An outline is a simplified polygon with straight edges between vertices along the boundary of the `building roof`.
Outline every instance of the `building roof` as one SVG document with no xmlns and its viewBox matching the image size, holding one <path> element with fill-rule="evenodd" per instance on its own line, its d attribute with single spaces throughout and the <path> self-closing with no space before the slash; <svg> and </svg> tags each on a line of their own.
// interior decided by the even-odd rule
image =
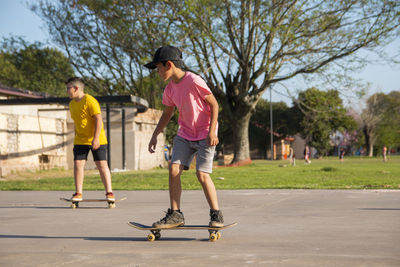
<svg viewBox="0 0 400 267">
<path fill-rule="evenodd" d="M 16 88 L 6 86 L 2 84 L 0 84 L 0 97 L 2 96 L 8 98 L 14 98 L 18 97 L 29 98 L 42 98 L 46 97 L 46 94 L 44 93 L 35 92 L 27 90 Z"/>
</svg>

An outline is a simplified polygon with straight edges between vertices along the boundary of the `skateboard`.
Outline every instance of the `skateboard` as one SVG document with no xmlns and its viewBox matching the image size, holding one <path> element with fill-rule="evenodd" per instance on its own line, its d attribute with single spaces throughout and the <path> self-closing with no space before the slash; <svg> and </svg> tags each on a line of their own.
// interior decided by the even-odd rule
<svg viewBox="0 0 400 267">
<path fill-rule="evenodd" d="M 123 198 L 113 201 L 109 201 L 106 199 L 85 199 L 78 201 L 72 201 L 71 199 L 67 198 L 60 198 L 60 200 L 65 200 L 63 201 L 71 202 L 71 203 L 70 207 L 74 209 L 77 208 L 79 208 L 79 203 L 82 202 L 108 202 L 108 208 L 114 208 L 116 207 L 115 203 L 118 202 L 122 201 L 126 199 L 126 197 L 123 197 Z"/>
<path fill-rule="evenodd" d="M 237 225 L 237 222 L 226 225 L 222 227 L 211 227 L 207 225 L 187 225 L 179 226 L 171 228 L 156 228 L 151 226 L 145 225 L 135 222 L 128 222 L 128 225 L 137 229 L 142 230 L 146 230 L 150 231 L 150 234 L 148 234 L 147 239 L 148 241 L 152 241 L 160 239 L 161 235 L 161 230 L 208 230 L 209 234 L 209 240 L 213 242 L 214 242 L 221 238 L 221 234 L 219 231 L 223 229 L 229 228 L 234 226 Z"/>
</svg>

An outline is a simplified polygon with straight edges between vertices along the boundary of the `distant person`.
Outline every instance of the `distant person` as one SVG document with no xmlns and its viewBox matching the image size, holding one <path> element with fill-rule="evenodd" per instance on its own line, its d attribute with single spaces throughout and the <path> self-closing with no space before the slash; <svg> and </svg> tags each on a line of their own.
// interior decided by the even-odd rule
<svg viewBox="0 0 400 267">
<path fill-rule="evenodd" d="M 153 223 L 153 227 L 162 228 L 169 228 L 184 225 L 184 216 L 180 209 L 180 203 L 182 190 L 181 185 L 181 175 L 183 171 L 188 169 L 195 155 L 196 157 L 196 175 L 202 187 L 210 208 L 210 226 L 219 227 L 223 226 L 223 217 L 218 204 L 216 189 L 210 175 L 212 171 L 215 148 L 219 141 L 217 135 L 218 103 L 205 81 L 199 76 L 191 72 L 182 70 L 182 53 L 178 48 L 171 46 L 162 46 L 154 54 L 153 61 L 144 66 L 150 69 L 156 69 L 162 81 L 169 81 L 164 90 L 162 102 L 166 106 L 149 142 L 148 151 L 154 154 L 157 142 L 157 137 L 167 125 L 173 114 L 176 107 L 179 112 L 179 128 L 173 142 L 172 156 L 169 171 L 169 182 L 170 206 L 165 217 Z"/>
<path fill-rule="evenodd" d="M 92 151 L 95 164 L 98 170 L 106 192 L 106 199 L 109 201 L 115 201 L 115 197 L 112 191 L 111 176 L 107 161 L 107 140 L 105 135 L 100 106 L 97 100 L 90 95 L 84 93 L 84 83 L 82 79 L 78 77 L 71 77 L 66 83 L 67 90 L 68 94 L 71 99 L 69 106 L 71 117 L 74 121 L 75 130 L 74 145 L 73 151 L 74 155 L 74 177 L 76 190 L 71 199 L 73 201 L 79 201 L 83 199 L 82 195 L 84 175 L 84 169 L 89 151 Z"/>
<path fill-rule="evenodd" d="M 293 148 L 291 147 L 289 151 L 290 151 L 289 154 L 290 165 L 293 166 L 295 166 L 295 156 Z"/>
<path fill-rule="evenodd" d="M 169 161 L 170 158 L 169 153 L 169 146 L 168 145 L 164 145 L 164 156 L 166 161 Z"/>
<path fill-rule="evenodd" d="M 387 148 L 384 144 L 382 151 L 383 161 L 386 162 L 387 160 Z"/>
<path fill-rule="evenodd" d="M 344 161 L 345 149 L 343 148 L 341 148 L 339 154 L 339 160 L 342 164 Z"/>
<path fill-rule="evenodd" d="M 308 145 L 306 145 L 304 150 L 304 154 L 305 164 L 309 164 L 311 163 L 310 156 L 310 149 Z"/>
</svg>

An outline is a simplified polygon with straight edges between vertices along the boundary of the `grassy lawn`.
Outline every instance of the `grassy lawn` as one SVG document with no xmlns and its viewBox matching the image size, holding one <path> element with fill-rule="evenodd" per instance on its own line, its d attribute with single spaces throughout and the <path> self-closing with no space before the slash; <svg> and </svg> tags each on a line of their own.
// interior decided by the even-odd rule
<svg viewBox="0 0 400 267">
<path fill-rule="evenodd" d="M 214 169 L 212 176 L 217 189 L 336 189 L 400 189 L 400 156 L 390 158 L 388 162 L 382 162 L 382 158 L 374 158 L 346 157 L 344 163 L 339 162 L 337 158 L 327 158 L 319 160 L 314 159 L 310 165 L 305 165 L 302 160 L 297 160 L 295 167 L 289 166 L 287 161 L 254 161 L 251 165 L 239 167 L 223 167 Z M 73 174 L 71 170 L 51 170 L 34 172 L 16 173 L 5 179 L 0 179 L 0 190 L 63 190 L 74 191 Z M 114 190 L 168 190 L 168 169 L 154 169 L 153 170 L 112 173 Z M 103 186 L 96 171 L 87 171 L 84 183 L 84 190 L 103 190 Z M 201 189 L 193 170 L 183 172 L 182 185 L 183 189 Z"/>
</svg>

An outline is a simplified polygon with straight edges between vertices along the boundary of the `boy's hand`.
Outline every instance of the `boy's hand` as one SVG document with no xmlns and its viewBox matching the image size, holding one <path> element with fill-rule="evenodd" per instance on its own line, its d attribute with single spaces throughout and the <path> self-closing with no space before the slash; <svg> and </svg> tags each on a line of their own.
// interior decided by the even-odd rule
<svg viewBox="0 0 400 267">
<path fill-rule="evenodd" d="M 157 137 L 152 136 L 151 140 L 150 141 L 148 146 L 148 150 L 150 153 L 154 153 L 156 148 L 157 141 Z"/>
<path fill-rule="evenodd" d="M 94 138 L 92 141 L 92 148 L 93 150 L 97 150 L 100 146 L 100 144 L 99 139 Z"/>
<path fill-rule="evenodd" d="M 214 146 L 218 145 L 219 141 L 218 137 L 217 136 L 217 135 L 210 133 L 207 138 L 207 142 L 209 144 L 207 145 Z"/>
</svg>

